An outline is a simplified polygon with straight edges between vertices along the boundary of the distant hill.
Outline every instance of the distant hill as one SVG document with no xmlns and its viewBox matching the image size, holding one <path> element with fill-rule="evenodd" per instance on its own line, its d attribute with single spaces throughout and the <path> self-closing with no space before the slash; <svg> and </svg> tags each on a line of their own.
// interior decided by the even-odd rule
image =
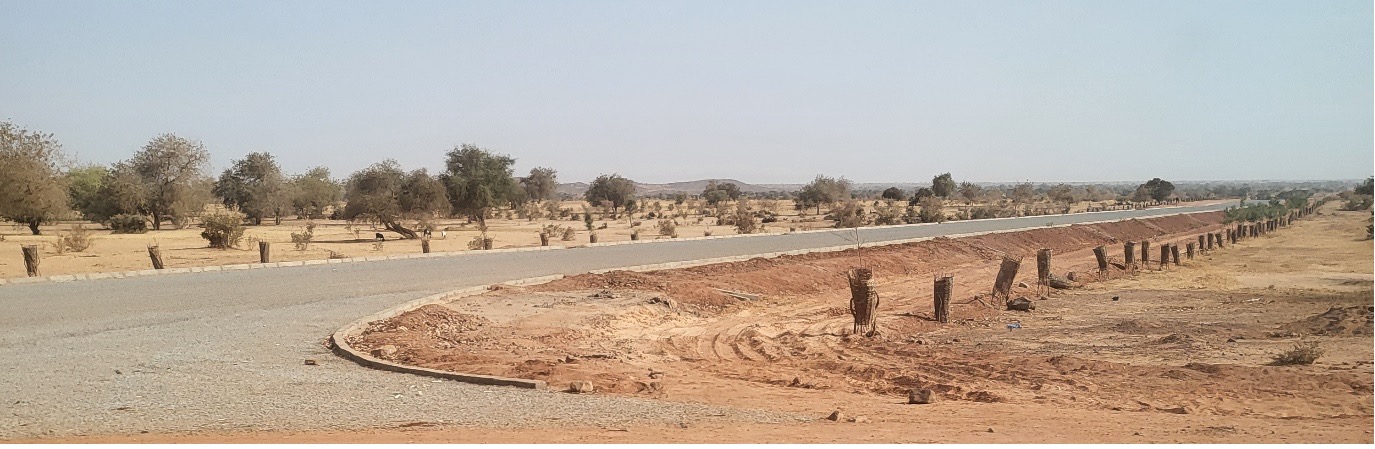
<svg viewBox="0 0 1375 449">
<path fill-rule="evenodd" d="M 772 191 L 790 191 L 800 189 L 803 184 L 769 184 L 755 185 L 732 179 L 705 179 L 700 180 L 665 183 L 661 184 L 635 183 L 638 195 L 654 195 L 664 193 L 677 193 L 700 194 L 706 187 L 709 182 L 715 181 L 719 184 L 728 183 L 734 183 L 742 192 L 751 193 L 762 193 Z M 586 182 L 560 183 L 556 191 L 561 194 L 582 195 L 590 185 Z"/>
</svg>

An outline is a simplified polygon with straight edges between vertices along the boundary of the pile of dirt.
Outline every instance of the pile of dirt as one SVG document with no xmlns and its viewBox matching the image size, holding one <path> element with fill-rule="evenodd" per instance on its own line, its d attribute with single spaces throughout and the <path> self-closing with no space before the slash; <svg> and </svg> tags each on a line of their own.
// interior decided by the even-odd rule
<svg viewBox="0 0 1375 449">
<path fill-rule="evenodd" d="M 1375 324 L 1375 306 L 1332 307 L 1327 311 L 1283 326 L 1284 330 L 1303 335 L 1320 335 L 1329 336 L 1340 335 L 1344 336 L 1355 335 L 1371 335 Z"/>
</svg>

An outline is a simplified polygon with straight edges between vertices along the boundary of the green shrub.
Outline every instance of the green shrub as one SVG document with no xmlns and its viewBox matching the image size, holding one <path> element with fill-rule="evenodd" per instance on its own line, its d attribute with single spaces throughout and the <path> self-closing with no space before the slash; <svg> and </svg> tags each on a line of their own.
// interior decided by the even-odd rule
<svg viewBox="0 0 1375 449">
<path fill-rule="evenodd" d="M 208 241 L 210 247 L 222 249 L 237 247 L 245 232 L 244 220 L 245 214 L 232 210 L 205 215 L 202 219 L 204 230 L 200 235 Z"/>
<path fill-rule="evenodd" d="M 138 214 L 117 214 L 109 218 L 109 226 L 115 234 L 139 234 L 148 232 L 147 220 L 146 216 Z"/>
</svg>

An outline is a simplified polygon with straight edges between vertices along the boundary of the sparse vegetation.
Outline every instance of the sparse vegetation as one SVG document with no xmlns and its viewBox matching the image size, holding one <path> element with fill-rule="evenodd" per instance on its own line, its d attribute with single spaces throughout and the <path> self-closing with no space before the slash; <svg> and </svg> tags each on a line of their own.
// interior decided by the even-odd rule
<svg viewBox="0 0 1375 449">
<path fill-rule="evenodd" d="M 1293 365 L 1311 365 L 1325 353 L 1317 342 L 1302 342 L 1296 344 L 1290 349 L 1275 356 L 1272 365 L 1280 366 Z"/>
<path fill-rule="evenodd" d="M 92 246 L 94 238 L 91 231 L 87 229 L 81 224 L 76 224 L 66 233 L 60 234 L 60 238 L 54 245 L 60 249 L 59 253 L 68 251 L 77 252 L 83 252 Z"/>
</svg>

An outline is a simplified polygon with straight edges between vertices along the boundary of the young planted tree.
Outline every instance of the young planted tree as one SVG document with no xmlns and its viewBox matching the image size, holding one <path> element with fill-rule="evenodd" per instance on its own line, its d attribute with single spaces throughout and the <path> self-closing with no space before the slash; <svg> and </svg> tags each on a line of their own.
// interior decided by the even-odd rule
<svg viewBox="0 0 1375 449">
<path fill-rule="evenodd" d="M 61 145 L 51 135 L 26 130 L 8 122 L 0 122 L 0 217 L 28 226 L 33 235 L 40 235 L 39 225 L 54 221 L 69 210 L 65 181 L 62 171 L 64 160 Z"/>
<path fill-rule="evenodd" d="M 957 189 L 957 185 L 950 173 L 945 173 L 933 177 L 932 184 L 932 192 L 938 197 L 943 198 L 947 198 L 955 194 Z"/>
<path fill-rule="evenodd" d="M 498 155 L 470 144 L 464 144 L 460 147 L 456 147 L 447 154 L 446 171 L 440 177 L 447 189 L 448 199 L 456 213 L 464 214 L 478 221 L 479 225 L 485 227 L 485 218 L 490 209 L 510 204 L 517 195 L 516 183 L 512 175 L 512 166 L 515 160 L 507 155 Z"/>
<path fill-rule="evenodd" d="M 550 201 L 556 199 L 557 181 L 557 171 L 553 168 L 537 167 L 531 169 L 527 177 L 519 179 L 525 194 L 525 200 L 532 202 Z"/>
<path fill-rule="evenodd" d="M 290 198 L 287 181 L 275 159 L 269 153 L 255 152 L 233 162 L 232 167 L 224 171 L 213 187 L 213 192 L 227 207 L 236 208 L 245 214 L 256 225 L 261 225 L 265 217 L 272 216 L 278 225 L 290 206 Z"/>
<path fill-rule="evenodd" d="M 163 219 L 172 219 L 196 214 L 205 207 L 205 203 L 195 204 L 199 199 L 206 199 L 209 185 L 206 172 L 209 156 L 202 143 L 168 133 L 154 138 L 129 160 L 129 166 L 138 177 L 143 185 L 144 191 L 143 209 L 151 218 L 153 230 L 159 230 Z"/>
<path fill-rule="evenodd" d="M 585 194 L 585 200 L 594 205 L 608 203 L 612 206 L 612 215 L 616 215 L 618 208 L 635 199 L 635 187 L 634 182 L 617 174 L 610 175 L 601 175 L 592 182 Z"/>
<path fill-rule="evenodd" d="M 345 197 L 347 204 L 342 215 L 346 220 L 365 221 L 380 224 L 386 229 L 409 239 L 418 238 L 418 233 L 402 225 L 402 220 L 428 218 L 449 208 L 443 184 L 422 169 L 406 174 L 394 160 L 386 160 L 353 173 L 348 180 Z"/>
<path fill-rule="evenodd" d="M 322 166 L 310 169 L 305 173 L 294 177 L 290 182 L 291 205 L 297 217 L 316 218 L 323 218 L 326 208 L 334 205 L 342 199 L 343 186 L 332 178 L 328 168 Z"/>
</svg>

